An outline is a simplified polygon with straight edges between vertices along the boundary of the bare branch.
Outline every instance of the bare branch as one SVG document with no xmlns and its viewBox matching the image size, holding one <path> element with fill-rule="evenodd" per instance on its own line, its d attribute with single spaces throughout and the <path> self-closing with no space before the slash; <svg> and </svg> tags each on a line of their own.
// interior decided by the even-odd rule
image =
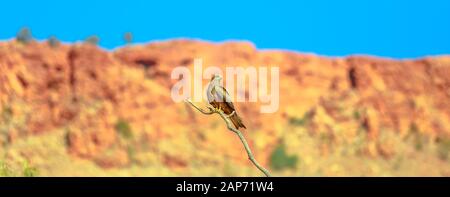
<svg viewBox="0 0 450 197">
<path fill-rule="evenodd" d="M 272 176 L 271 175 L 268 170 L 263 167 L 258 163 L 254 157 L 252 152 L 245 138 L 242 133 L 238 129 L 234 128 L 229 118 L 235 113 L 235 111 L 231 114 L 230 115 L 226 115 L 222 110 L 216 109 L 209 106 L 207 106 L 209 110 L 209 111 L 204 110 L 201 108 L 192 103 L 189 99 L 186 99 L 185 101 L 202 113 L 206 115 L 210 115 L 215 113 L 219 114 L 226 124 L 228 129 L 229 130 L 233 132 L 238 136 L 242 143 L 243 144 L 248 156 L 249 160 L 262 172 L 268 177 Z"/>
<path fill-rule="evenodd" d="M 187 99 L 184 101 L 188 103 L 202 113 L 206 115 L 210 115 L 214 113 L 215 112 L 211 109 L 213 108 L 209 108 L 208 107 L 209 111 L 207 111 L 203 109 L 202 109 L 194 104 L 188 99 Z"/>
</svg>

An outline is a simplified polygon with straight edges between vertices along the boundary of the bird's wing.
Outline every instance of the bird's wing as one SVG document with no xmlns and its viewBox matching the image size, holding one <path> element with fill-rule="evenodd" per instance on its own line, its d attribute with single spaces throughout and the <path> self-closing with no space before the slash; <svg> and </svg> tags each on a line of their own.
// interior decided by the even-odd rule
<svg viewBox="0 0 450 197">
<path fill-rule="evenodd" d="M 215 86 L 215 93 L 216 101 L 221 101 L 227 104 L 233 111 L 235 110 L 234 106 L 232 102 L 231 96 L 230 96 L 225 88 L 221 86 Z"/>
<path fill-rule="evenodd" d="M 206 94 L 207 94 L 207 99 L 209 103 L 213 102 L 215 100 L 214 93 L 215 95 L 214 91 L 215 93 L 214 88 L 214 86 L 211 82 L 208 86 Z"/>
</svg>

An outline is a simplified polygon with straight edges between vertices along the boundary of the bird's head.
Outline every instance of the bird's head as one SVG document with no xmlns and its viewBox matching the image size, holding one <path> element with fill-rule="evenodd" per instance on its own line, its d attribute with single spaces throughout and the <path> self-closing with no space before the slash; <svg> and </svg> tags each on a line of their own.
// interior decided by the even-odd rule
<svg viewBox="0 0 450 197">
<path fill-rule="evenodd" d="M 213 76 L 212 74 L 211 81 L 218 80 L 216 81 L 221 81 L 222 79 L 222 77 L 220 75 L 216 74 L 214 74 Z"/>
</svg>

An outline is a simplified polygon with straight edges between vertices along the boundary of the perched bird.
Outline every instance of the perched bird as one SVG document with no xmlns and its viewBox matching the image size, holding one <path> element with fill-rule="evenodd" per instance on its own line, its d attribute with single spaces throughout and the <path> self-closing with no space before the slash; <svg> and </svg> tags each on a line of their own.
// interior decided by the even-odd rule
<svg viewBox="0 0 450 197">
<path fill-rule="evenodd" d="M 213 107 L 221 110 L 227 115 L 229 115 L 229 117 L 236 129 L 242 128 L 246 128 L 241 119 L 238 115 L 231 100 L 231 98 L 226 89 L 220 85 L 220 82 L 222 78 L 220 75 L 213 75 L 211 79 L 210 83 L 207 89 L 207 97 L 208 101 Z"/>
</svg>

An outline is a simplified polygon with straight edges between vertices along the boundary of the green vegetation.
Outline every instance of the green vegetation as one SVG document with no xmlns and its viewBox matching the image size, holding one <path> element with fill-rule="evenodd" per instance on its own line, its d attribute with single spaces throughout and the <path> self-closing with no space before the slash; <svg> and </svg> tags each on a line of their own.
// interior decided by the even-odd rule
<svg viewBox="0 0 450 197">
<path fill-rule="evenodd" d="M 298 160 L 297 156 L 293 155 L 288 155 L 286 151 L 286 147 L 285 147 L 284 143 L 280 143 L 275 149 L 272 153 L 270 157 L 270 165 L 272 169 L 277 170 L 281 170 L 289 168 L 295 168 L 297 165 Z"/>
<path fill-rule="evenodd" d="M 88 36 L 90 37 L 86 38 L 85 43 L 86 43 L 94 45 L 98 45 L 99 41 L 100 43 L 100 38 L 98 36 L 94 35 L 91 35 L 93 36 Z"/>
<path fill-rule="evenodd" d="M 22 168 L 23 169 L 15 169 L 8 165 L 4 162 L 0 162 L 0 177 L 10 177 L 19 176 L 30 177 L 34 177 L 38 175 L 38 171 L 37 168 L 30 166 L 28 162 L 25 162 Z"/>
<path fill-rule="evenodd" d="M 20 136 L 26 133 L 27 129 L 26 125 L 30 117 L 31 113 L 29 106 L 21 99 L 16 99 L 4 105 L 0 109 L 0 146 L 4 146 L 8 144 L 11 136 Z"/>
<path fill-rule="evenodd" d="M 13 112 L 11 107 L 9 106 L 5 106 L 1 109 L 0 124 L 0 145 L 4 145 L 8 141 L 8 137 L 11 127 L 12 129 L 12 124 Z"/>
<path fill-rule="evenodd" d="M 11 120 L 13 114 L 12 110 L 10 106 L 6 106 L 2 109 L 1 113 L 1 117 L 3 121 L 8 122 Z"/>
<path fill-rule="evenodd" d="M 333 133 L 329 132 L 321 132 L 319 135 L 318 139 L 318 143 L 324 145 L 330 146 L 332 145 L 334 141 L 334 137 Z"/>
<path fill-rule="evenodd" d="M 133 41 L 133 36 L 131 32 L 127 32 L 125 33 L 123 38 L 127 45 L 128 43 L 128 45 L 131 44 Z"/>
<path fill-rule="evenodd" d="M 428 138 L 421 133 L 415 123 L 411 123 L 409 128 L 409 132 L 407 138 L 412 141 L 413 144 L 416 151 L 422 151 L 428 140 Z"/>
<path fill-rule="evenodd" d="M 60 129 L 40 135 L 36 135 L 20 138 L 6 148 L 0 148 L 0 176 L 24 176 L 23 162 L 28 161 L 39 172 L 34 176 L 261 176 L 260 172 L 250 165 L 245 165 L 247 160 L 237 160 L 223 152 L 211 153 L 217 151 L 218 146 L 209 144 L 205 141 L 192 140 L 195 136 L 188 132 L 188 127 L 171 140 L 155 140 L 151 142 L 133 133 L 133 138 L 129 140 L 121 139 L 111 148 L 111 152 L 105 152 L 107 158 L 114 158 L 114 155 L 108 157 L 108 153 L 116 153 L 126 150 L 130 159 L 130 165 L 105 169 L 91 160 L 78 158 L 70 153 L 63 140 L 68 129 Z M 321 134 L 310 135 L 309 129 L 302 127 L 292 127 L 286 124 L 282 129 L 288 131 L 279 138 L 283 143 L 262 143 L 267 145 L 258 147 L 256 140 L 265 139 L 254 136 L 255 155 L 259 156 L 265 153 L 265 147 L 269 146 L 274 148 L 273 152 L 268 153 L 267 164 L 272 170 L 273 176 L 448 176 L 448 163 L 450 159 L 444 160 L 437 156 L 440 150 L 443 154 L 448 147 L 442 137 L 436 141 L 429 141 L 421 152 L 415 150 L 413 141 L 407 140 L 391 130 L 382 131 L 383 138 L 378 146 L 384 150 L 393 150 L 388 158 L 381 155 L 369 155 L 370 147 L 375 142 L 368 140 L 365 132 L 358 133 L 355 139 L 342 135 L 337 135 L 331 151 L 323 152 L 321 148 Z M 167 165 L 167 160 L 163 160 L 167 155 L 190 162 L 184 168 L 174 168 Z M 204 132 L 208 139 L 214 134 L 214 132 Z M 340 132 L 339 128 L 335 128 L 336 132 Z M 3 160 L 7 165 L 1 164 Z"/>
<path fill-rule="evenodd" d="M 290 117 L 289 119 L 289 123 L 290 125 L 299 126 L 304 126 L 309 123 L 310 117 L 310 113 L 308 112 L 304 114 L 302 118 L 294 117 Z"/>
<path fill-rule="evenodd" d="M 128 122 L 122 119 L 120 119 L 116 122 L 115 127 L 115 129 L 118 133 L 121 136 L 126 139 L 130 139 L 132 137 L 132 133 L 131 128 Z"/>
<path fill-rule="evenodd" d="M 0 162 L 0 177 L 8 177 L 13 176 L 13 172 L 6 163 L 2 162 Z"/>
<path fill-rule="evenodd" d="M 16 37 L 16 40 L 20 42 L 20 43 L 27 44 L 33 40 L 32 34 L 30 29 L 26 27 L 24 27 L 17 33 Z"/>
<path fill-rule="evenodd" d="M 48 45 L 53 48 L 55 48 L 59 47 L 60 43 L 60 42 L 55 36 L 51 36 L 47 41 Z"/>
<path fill-rule="evenodd" d="M 450 138 L 438 138 L 437 145 L 437 151 L 439 158 L 441 158 L 443 160 L 448 160 L 450 157 Z"/>
<path fill-rule="evenodd" d="M 28 162 L 25 162 L 24 166 L 23 167 L 23 176 L 28 177 L 34 177 L 38 175 L 38 173 L 37 168 L 29 166 Z"/>
<path fill-rule="evenodd" d="M 352 116 L 353 114 L 353 118 L 356 120 L 359 120 L 361 118 L 361 114 L 358 110 L 354 110 Z"/>
</svg>

